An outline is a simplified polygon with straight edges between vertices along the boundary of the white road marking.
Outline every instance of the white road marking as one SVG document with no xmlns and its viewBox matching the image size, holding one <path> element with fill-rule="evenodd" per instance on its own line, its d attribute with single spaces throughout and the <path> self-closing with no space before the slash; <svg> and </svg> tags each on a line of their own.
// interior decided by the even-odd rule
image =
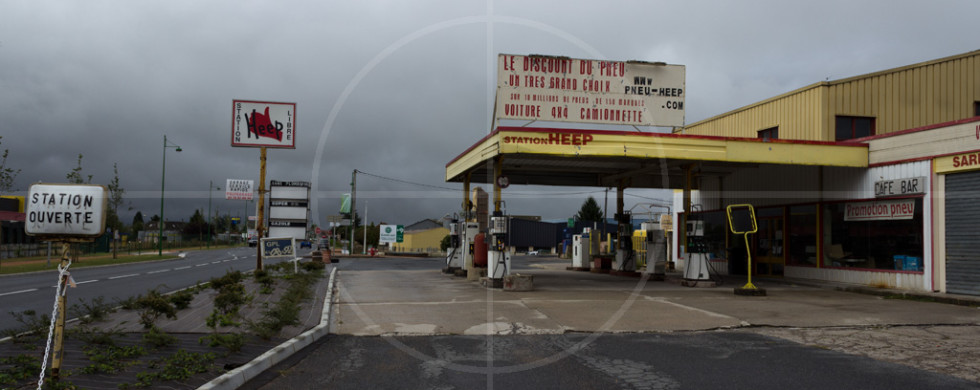
<svg viewBox="0 0 980 390">
<path fill-rule="evenodd" d="M 153 274 L 167 272 L 171 271 L 171 269 L 165 269 L 163 270 L 159 270 L 155 271 L 147 272 L 147 274 Z"/>
<path fill-rule="evenodd" d="M 0 293 L 0 296 L 3 296 L 16 294 L 30 292 L 39 290 L 36 288 L 32 289 L 30 289 L 17 291 L 5 293 Z"/>
<path fill-rule="evenodd" d="M 196 267 L 200 267 L 210 265 L 207 263 L 201 263 L 203 264 L 198 264 L 194 266 Z"/>
<path fill-rule="evenodd" d="M 219 264 L 222 262 L 220 261 L 212 261 L 211 264 Z"/>
<path fill-rule="evenodd" d="M 77 285 L 79 284 L 83 284 L 95 282 L 99 281 L 97 280 L 89 280 L 87 281 L 78 282 L 74 283 Z"/>
<path fill-rule="evenodd" d="M 182 267 L 174 268 L 174 270 L 182 270 L 191 268 L 191 266 L 186 266 Z"/>
<path fill-rule="evenodd" d="M 139 276 L 139 274 L 128 274 L 126 275 L 122 275 L 110 277 L 107 279 L 111 280 L 124 278 L 136 276 Z"/>
</svg>

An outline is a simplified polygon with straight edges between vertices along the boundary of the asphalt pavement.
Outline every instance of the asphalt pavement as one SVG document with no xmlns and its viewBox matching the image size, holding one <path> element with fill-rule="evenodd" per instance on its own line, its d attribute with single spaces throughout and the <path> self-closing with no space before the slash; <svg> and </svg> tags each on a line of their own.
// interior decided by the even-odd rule
<svg viewBox="0 0 980 390">
<path fill-rule="evenodd" d="M 767 297 L 736 296 L 732 291 L 746 280 L 731 277 L 719 288 L 688 288 L 675 283 L 566 270 L 567 261 L 551 257 L 515 257 L 514 272 L 534 276 L 534 289 L 525 293 L 483 288 L 478 283 L 441 273 L 442 259 L 343 259 L 339 264 L 330 335 L 250 382 L 243 388 L 364 388 L 369 386 L 439 388 L 788 388 L 980 388 L 980 310 L 975 306 L 952 305 L 838 291 L 835 286 L 791 283 L 783 280 L 754 279 L 753 283 L 767 290 Z"/>
</svg>

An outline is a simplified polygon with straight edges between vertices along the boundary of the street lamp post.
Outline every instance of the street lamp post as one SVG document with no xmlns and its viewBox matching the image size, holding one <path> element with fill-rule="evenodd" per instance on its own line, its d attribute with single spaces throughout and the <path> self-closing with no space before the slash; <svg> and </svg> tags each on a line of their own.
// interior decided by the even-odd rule
<svg viewBox="0 0 980 390">
<path fill-rule="evenodd" d="M 176 152 L 181 152 L 182 150 L 180 146 L 175 144 L 168 145 L 167 137 L 164 134 L 162 171 L 161 182 L 161 201 L 160 218 L 158 222 L 159 226 L 158 245 L 158 256 L 162 256 L 163 240 L 163 229 L 165 221 L 164 213 L 165 183 L 166 150 L 169 146 L 175 148 Z"/>
<path fill-rule="evenodd" d="M 212 238 L 211 229 L 211 204 L 212 198 L 211 193 L 211 189 L 220 190 L 220 187 L 213 186 L 213 179 L 209 183 L 209 196 L 208 219 L 208 231 L 207 248 L 209 249 Z"/>
</svg>

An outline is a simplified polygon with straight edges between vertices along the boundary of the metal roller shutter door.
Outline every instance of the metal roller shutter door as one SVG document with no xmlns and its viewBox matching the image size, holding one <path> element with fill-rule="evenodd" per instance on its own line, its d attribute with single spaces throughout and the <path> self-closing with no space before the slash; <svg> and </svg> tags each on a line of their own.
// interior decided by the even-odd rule
<svg viewBox="0 0 980 390">
<path fill-rule="evenodd" d="M 980 172 L 972 172 L 946 175 L 945 201 L 946 205 L 946 280 L 947 292 L 957 294 L 980 295 Z"/>
</svg>

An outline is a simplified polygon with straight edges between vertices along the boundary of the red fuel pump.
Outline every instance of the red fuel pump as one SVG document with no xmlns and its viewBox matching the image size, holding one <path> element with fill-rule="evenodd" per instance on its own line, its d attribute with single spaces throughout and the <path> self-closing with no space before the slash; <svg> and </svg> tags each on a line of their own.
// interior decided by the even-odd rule
<svg viewBox="0 0 980 390">
<path fill-rule="evenodd" d="M 478 233 L 474 238 L 474 266 L 483 268 L 487 268 L 487 261 L 488 249 L 487 244 L 485 238 L 485 233 Z"/>
</svg>

